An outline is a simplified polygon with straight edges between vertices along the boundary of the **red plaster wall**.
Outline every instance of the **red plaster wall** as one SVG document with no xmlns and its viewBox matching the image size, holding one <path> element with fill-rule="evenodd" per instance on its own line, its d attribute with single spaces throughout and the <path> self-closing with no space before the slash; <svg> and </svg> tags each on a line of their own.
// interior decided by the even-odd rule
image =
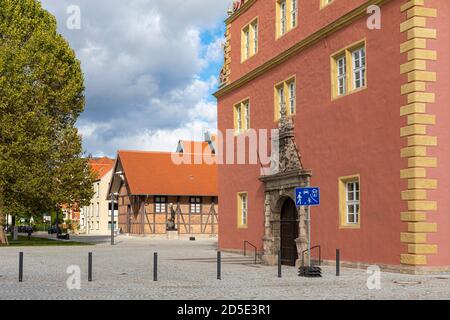
<svg viewBox="0 0 450 320">
<path fill-rule="evenodd" d="M 251 70 L 269 60 L 316 31 L 317 31 L 346 13 L 366 2 L 365 0 L 338 0 L 320 10 L 320 0 L 298 0 L 298 6 L 299 18 L 297 27 L 276 41 L 275 37 L 276 27 L 275 4 L 275 0 L 258 0 L 251 8 L 231 23 L 231 81 L 238 79 Z M 253 20 L 257 15 L 259 18 L 259 28 L 261 32 L 259 36 L 258 53 L 246 61 L 241 64 L 241 55 L 240 51 L 241 41 L 241 29 Z"/>
<path fill-rule="evenodd" d="M 342 260 L 372 263 L 400 264 L 400 253 L 406 253 L 406 246 L 400 243 L 400 231 L 406 229 L 406 224 L 400 222 L 400 212 L 406 211 L 406 203 L 401 201 L 400 192 L 407 189 L 406 182 L 399 179 L 399 170 L 407 167 L 407 161 L 400 158 L 399 150 L 405 143 L 399 136 L 399 128 L 405 125 L 399 114 L 399 108 L 406 103 L 400 93 L 400 85 L 406 82 L 406 76 L 399 76 L 399 67 L 404 58 L 399 54 L 399 45 L 404 39 L 399 30 L 399 25 L 404 19 L 404 14 L 400 13 L 400 1 L 393 0 L 382 8 L 383 25 L 381 30 L 372 31 L 367 29 L 365 18 L 327 37 L 320 42 L 242 87 L 220 98 L 218 102 L 218 127 L 222 132 L 233 127 L 233 104 L 246 97 L 250 97 L 252 128 L 276 128 L 273 118 L 273 85 L 293 75 L 297 75 L 297 114 L 295 118 L 296 140 L 306 168 L 313 170 L 312 185 L 321 187 L 322 206 L 312 209 L 312 245 L 322 244 L 325 259 L 334 259 L 335 248 L 341 248 Z M 262 249 L 262 238 L 264 234 L 264 186 L 259 180 L 259 165 L 220 165 L 219 170 L 219 190 L 221 206 L 219 245 L 222 249 L 242 249 L 244 239 L 253 242 Z M 331 99 L 330 68 L 330 54 L 364 38 L 367 40 L 367 89 L 333 101 Z M 339 229 L 338 194 L 338 176 L 361 174 L 361 230 Z M 303 22 L 298 29 L 303 35 L 348 10 L 344 2 L 351 7 L 365 1 L 337 1 L 327 9 L 329 13 L 321 18 L 318 7 L 310 7 L 311 1 L 300 1 L 300 19 L 312 23 L 307 32 L 301 30 L 306 27 Z M 249 191 L 249 229 L 237 230 L 236 192 Z M 260 57 L 271 56 L 265 46 L 275 47 L 271 54 L 282 49 L 272 42 L 265 44 L 263 39 L 274 37 L 273 21 L 269 21 L 267 26 L 261 24 Z M 251 8 L 241 19 L 248 20 L 257 15 L 270 16 L 274 12 L 270 1 L 258 1 L 255 10 L 263 10 L 258 13 Z M 239 69 L 233 64 L 232 71 L 233 76 L 247 72 L 246 68 Z M 240 55 L 232 48 L 234 56 Z M 300 34 L 292 42 L 298 41 Z M 232 39 L 238 38 L 232 34 Z"/>
</svg>

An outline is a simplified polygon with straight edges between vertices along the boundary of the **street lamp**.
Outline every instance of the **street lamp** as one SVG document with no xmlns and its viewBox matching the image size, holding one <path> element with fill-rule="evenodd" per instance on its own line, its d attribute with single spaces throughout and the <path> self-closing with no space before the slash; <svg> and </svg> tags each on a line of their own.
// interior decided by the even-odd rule
<svg viewBox="0 0 450 320">
<path fill-rule="evenodd" d="M 114 244 L 114 240 L 115 224 L 114 226 L 115 219 L 114 215 L 115 211 L 115 197 L 116 197 L 120 194 L 116 193 L 111 193 L 110 195 L 110 199 L 111 221 L 111 243 L 112 247 Z"/>
</svg>

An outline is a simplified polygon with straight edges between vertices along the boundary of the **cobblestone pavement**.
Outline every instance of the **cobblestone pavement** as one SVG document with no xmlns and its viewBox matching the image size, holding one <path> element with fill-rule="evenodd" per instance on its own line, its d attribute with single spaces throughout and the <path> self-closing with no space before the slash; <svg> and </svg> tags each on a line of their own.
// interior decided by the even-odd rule
<svg viewBox="0 0 450 320">
<path fill-rule="evenodd" d="M 22 248 L 0 248 L 0 299 L 169 299 L 173 300 L 182 299 L 371 299 L 450 299 L 450 276 L 416 276 L 386 273 L 381 274 L 381 290 L 368 290 L 366 284 L 368 275 L 365 270 L 342 269 L 342 277 L 335 277 L 333 267 L 324 267 L 323 279 L 309 279 L 297 277 L 297 269 L 290 267 L 283 267 L 283 278 L 277 278 L 277 268 L 251 264 L 250 260 L 234 254 L 223 253 L 222 280 L 216 280 L 216 242 L 212 240 L 199 240 L 195 242 L 158 240 L 120 236 L 116 246 L 112 247 L 105 243 L 90 247 L 44 247 Z M 66 282 L 69 275 L 65 271 L 69 265 L 80 265 L 82 282 L 80 290 L 67 290 Z M 87 259 L 89 250 L 93 252 L 94 270 L 94 282 L 87 282 Z M 159 282 L 153 282 L 152 261 L 155 250 L 159 253 Z M 18 251 L 24 251 L 24 282 L 18 283 Z"/>
<path fill-rule="evenodd" d="M 71 241 L 87 243 L 95 244 L 106 243 L 110 243 L 110 235 L 80 235 L 70 234 L 70 240 L 67 241 Z M 43 238 L 48 239 L 56 240 L 56 235 L 54 234 L 50 235 L 46 232 L 35 232 L 34 234 L 33 232 L 33 237 Z M 27 235 L 25 234 L 20 234 L 23 235 Z"/>
</svg>

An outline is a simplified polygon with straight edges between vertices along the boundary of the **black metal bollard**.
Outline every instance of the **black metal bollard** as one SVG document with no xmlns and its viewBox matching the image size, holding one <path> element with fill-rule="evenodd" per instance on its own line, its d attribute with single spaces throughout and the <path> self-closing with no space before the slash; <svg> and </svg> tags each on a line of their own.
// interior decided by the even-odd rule
<svg viewBox="0 0 450 320">
<path fill-rule="evenodd" d="M 153 272 L 153 281 L 158 281 L 157 277 L 158 275 L 157 270 L 158 254 L 157 252 L 154 252 L 154 256 L 153 263 L 154 261 Z"/>
<path fill-rule="evenodd" d="M 340 276 L 340 249 L 336 249 L 336 276 Z"/>
<path fill-rule="evenodd" d="M 278 251 L 278 278 L 281 278 L 282 276 L 282 271 L 281 256 L 281 251 Z"/>
<path fill-rule="evenodd" d="M 92 270 L 93 270 L 92 265 L 93 261 L 92 256 L 92 252 L 89 252 L 88 257 L 88 281 L 91 282 L 92 282 L 92 277 L 93 279 L 92 274 L 93 273 Z"/>
<path fill-rule="evenodd" d="M 23 282 L 23 252 L 20 252 L 19 255 L 19 282 Z"/>
<path fill-rule="evenodd" d="M 219 250 L 217 253 L 217 280 L 221 280 L 221 253 Z"/>
</svg>

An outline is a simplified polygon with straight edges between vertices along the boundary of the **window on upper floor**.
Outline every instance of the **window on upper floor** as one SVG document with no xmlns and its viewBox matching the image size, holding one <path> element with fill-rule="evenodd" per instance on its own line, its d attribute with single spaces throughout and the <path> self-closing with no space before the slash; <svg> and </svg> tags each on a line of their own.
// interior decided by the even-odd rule
<svg viewBox="0 0 450 320">
<path fill-rule="evenodd" d="M 235 134 L 239 134 L 244 132 L 250 129 L 250 103 L 249 99 L 245 99 L 234 106 L 234 128 Z"/>
<path fill-rule="evenodd" d="M 291 28 L 295 28 L 297 25 L 298 13 L 297 0 L 291 0 L 291 8 L 290 15 L 291 19 L 290 20 L 290 24 Z"/>
<path fill-rule="evenodd" d="M 282 108 L 286 108 L 286 116 L 292 116 L 296 114 L 296 99 L 297 101 L 296 92 L 296 82 L 295 77 L 292 77 L 287 80 L 275 85 L 274 95 L 274 102 L 275 106 L 274 108 L 275 116 L 275 121 L 278 121 L 281 117 L 281 112 Z"/>
<path fill-rule="evenodd" d="M 340 51 L 332 56 L 331 62 L 332 82 L 332 98 L 338 98 L 365 88 L 367 80 L 366 77 L 366 50 L 364 42 L 356 44 Z"/>
<path fill-rule="evenodd" d="M 95 193 L 97 198 L 101 197 L 100 196 L 100 183 L 96 183 L 95 186 Z"/>
<path fill-rule="evenodd" d="M 255 18 L 252 22 L 248 24 L 242 29 L 241 40 L 241 62 L 245 61 L 254 55 L 258 52 L 258 37 L 259 33 L 258 18 Z"/>
<path fill-rule="evenodd" d="M 323 8 L 332 3 L 334 0 L 320 0 L 320 7 Z"/>
<path fill-rule="evenodd" d="M 298 26 L 298 0 L 278 0 L 276 3 L 276 16 L 277 14 L 276 23 L 276 33 L 277 38 L 282 36 L 291 30 Z"/>
<path fill-rule="evenodd" d="M 357 89 L 365 87 L 366 77 L 366 63 L 365 48 L 363 47 L 352 51 L 352 63 L 353 63 L 352 67 L 353 85 L 353 89 Z"/>
</svg>

